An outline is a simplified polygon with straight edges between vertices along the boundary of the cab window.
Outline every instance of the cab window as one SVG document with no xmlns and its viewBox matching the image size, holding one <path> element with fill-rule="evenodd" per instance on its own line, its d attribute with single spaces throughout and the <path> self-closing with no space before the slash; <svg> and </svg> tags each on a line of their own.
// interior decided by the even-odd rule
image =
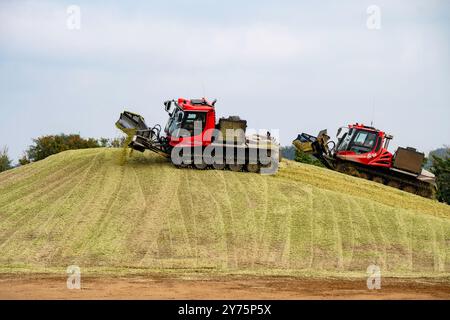
<svg viewBox="0 0 450 320">
<path fill-rule="evenodd" d="M 376 133 L 365 131 L 359 131 L 356 135 L 353 142 L 351 147 L 350 150 L 355 152 L 358 153 L 363 153 L 370 152 L 374 147 L 377 140 L 377 136 Z"/>
<path fill-rule="evenodd" d="M 190 133 L 190 137 L 194 135 L 195 122 L 200 122 L 201 127 L 201 131 L 203 131 L 205 127 L 206 123 L 206 112 L 186 112 L 185 115 L 183 122 L 182 128 L 186 130 Z"/>
<path fill-rule="evenodd" d="M 352 136 L 352 131 L 351 131 L 344 133 L 337 148 L 338 151 L 342 151 L 347 150 L 348 146 L 350 143 Z"/>
<path fill-rule="evenodd" d="M 181 109 L 177 108 L 172 114 L 166 126 L 165 130 L 167 134 L 172 135 L 176 135 L 177 130 L 180 128 L 181 123 L 184 116 L 184 112 Z"/>
</svg>

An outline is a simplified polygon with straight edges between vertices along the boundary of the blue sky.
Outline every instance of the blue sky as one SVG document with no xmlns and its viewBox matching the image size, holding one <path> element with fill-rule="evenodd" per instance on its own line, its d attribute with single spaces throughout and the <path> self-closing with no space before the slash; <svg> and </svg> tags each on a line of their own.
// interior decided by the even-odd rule
<svg viewBox="0 0 450 320">
<path fill-rule="evenodd" d="M 299 132 L 317 133 L 320 129 L 328 128 L 333 135 L 338 127 L 353 122 L 370 122 L 394 135 L 394 146 L 414 146 L 426 152 L 450 142 L 450 51 L 450 1 L 444 1 L 291 1 L 122 1 L 74 1 L 1 1 L 0 6 L 0 106 L 3 115 L 0 119 L 0 146 L 7 145 L 13 158 L 17 159 L 31 142 L 32 138 L 45 134 L 78 133 L 86 137 L 113 137 L 121 135 L 113 125 L 120 112 L 125 108 L 141 113 L 150 124 L 167 122 L 162 102 L 172 98 L 205 96 L 218 99 L 217 110 L 219 116 L 240 115 L 253 128 L 279 129 L 282 144 L 288 145 Z M 68 5 L 78 5 L 81 11 L 81 30 L 71 30 L 66 27 Z M 368 30 L 366 23 L 369 16 L 366 11 L 370 5 L 378 5 L 381 15 L 379 30 Z"/>
</svg>

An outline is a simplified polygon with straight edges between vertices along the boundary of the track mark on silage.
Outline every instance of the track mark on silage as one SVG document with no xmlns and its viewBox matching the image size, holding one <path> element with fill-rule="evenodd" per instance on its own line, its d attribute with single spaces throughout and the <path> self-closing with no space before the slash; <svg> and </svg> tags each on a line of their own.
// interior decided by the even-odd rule
<svg viewBox="0 0 450 320">
<path fill-rule="evenodd" d="M 180 178 L 176 175 L 180 172 L 172 171 L 168 164 L 157 163 L 139 164 L 139 174 L 137 174 L 142 191 L 145 196 L 148 205 L 142 222 L 137 226 L 135 243 L 143 255 L 139 264 L 142 266 L 164 268 L 163 259 L 167 258 L 166 254 L 172 251 L 171 247 L 172 238 L 169 225 L 169 248 L 164 247 L 160 247 L 159 236 L 166 235 L 164 227 L 171 221 L 167 215 L 168 208 L 174 206 L 177 193 L 173 190 L 177 190 Z M 154 177 L 159 179 L 142 183 L 141 181 L 150 174 L 157 173 Z M 153 175 L 149 175 L 151 180 Z M 160 181 L 161 185 L 156 184 Z"/>
<path fill-rule="evenodd" d="M 175 182 L 176 189 L 172 190 L 173 196 L 172 200 L 175 207 L 179 218 L 173 222 L 176 224 L 177 220 L 182 221 L 183 238 L 184 238 L 188 248 L 187 253 L 185 249 L 182 253 L 182 258 L 190 257 L 188 258 L 195 257 L 196 253 L 195 248 L 195 237 L 192 236 L 190 231 L 191 229 L 189 226 L 190 218 L 185 216 L 187 211 L 186 208 L 185 201 L 183 200 L 186 195 L 187 190 L 183 187 L 187 180 L 186 176 L 186 172 L 181 169 L 176 169 L 175 173 L 176 175 L 176 184 Z"/>
<path fill-rule="evenodd" d="M 236 234 L 234 226 L 235 225 L 234 218 L 234 213 L 233 215 L 234 210 L 233 208 L 227 179 L 224 177 L 234 174 L 230 172 L 226 172 L 222 175 L 224 188 L 223 192 L 224 196 L 229 208 L 229 221 L 224 221 L 224 225 L 229 227 L 226 232 L 228 244 L 227 243 L 227 247 L 232 249 L 228 252 L 227 259 L 227 263 L 229 268 L 236 268 L 238 264 L 238 260 L 236 250 L 235 240 L 236 238 Z"/>
<path fill-rule="evenodd" d="M 142 186 L 138 173 L 136 172 L 136 168 L 132 167 L 133 172 L 138 189 L 140 193 L 143 205 L 140 210 L 140 214 L 137 215 L 137 219 L 136 220 L 138 224 L 145 220 L 145 215 L 147 214 L 148 208 L 148 204 L 147 200 L 146 195 Z M 139 256 L 139 249 L 137 246 L 133 245 L 134 241 L 132 239 L 134 235 L 133 233 L 127 238 L 127 243 L 130 243 L 130 247 L 131 247 L 133 251 L 135 256 Z M 141 259 L 141 263 L 142 261 L 144 259 Z"/>
<path fill-rule="evenodd" d="M 220 192 L 220 186 L 215 180 L 209 179 L 213 176 L 217 176 L 218 170 L 206 170 L 201 172 L 197 175 L 192 175 L 193 179 L 198 187 L 198 193 L 204 195 L 204 202 L 208 208 L 208 210 L 204 210 L 204 216 L 199 219 L 202 223 L 203 240 L 208 237 L 207 241 L 213 246 L 206 254 L 202 251 L 202 260 L 209 260 L 208 264 L 211 264 L 211 258 L 220 261 L 221 268 L 226 267 L 228 261 L 227 254 L 229 249 L 226 239 L 225 228 L 223 218 L 223 212 L 216 198 L 218 192 Z M 213 210 L 209 208 L 211 203 L 215 209 Z M 220 224 L 220 233 L 217 227 L 217 224 Z M 201 243 L 203 249 L 205 247 L 205 243 Z M 218 264 L 212 264 L 216 266 Z M 205 232 L 207 236 L 204 235 Z"/>
<path fill-rule="evenodd" d="M 16 217 L 18 219 L 15 223 L 17 227 L 23 219 L 30 219 L 29 215 L 35 215 L 40 212 L 33 207 L 29 208 L 29 204 L 35 204 L 34 200 L 36 199 L 42 202 L 47 199 L 51 199 L 53 195 L 56 199 L 60 194 L 62 189 L 67 187 L 67 181 L 71 181 L 75 177 L 77 176 L 78 171 L 83 170 L 81 169 L 73 171 L 70 175 L 66 175 L 61 179 L 56 179 L 56 181 L 48 184 L 45 189 L 38 188 L 33 192 L 21 198 L 17 198 L 16 200 L 12 201 L 0 209 L 2 213 L 4 223 L 13 223 Z M 15 208 L 14 210 L 10 210 L 10 214 L 6 214 L 11 207 Z M 17 209 L 18 205 L 20 207 L 24 206 L 24 209 Z M 44 192 L 48 189 L 51 190 L 48 192 Z"/>
<path fill-rule="evenodd" d="M 93 170 L 94 164 L 101 166 L 102 161 L 104 158 L 104 154 L 102 154 L 102 158 L 101 160 L 97 159 L 100 155 L 98 153 L 92 160 L 88 168 L 84 171 L 79 180 L 74 183 L 70 183 L 70 189 L 66 192 L 65 192 L 64 196 L 58 199 L 50 205 L 50 209 L 54 207 L 56 210 L 49 210 L 50 214 L 46 222 L 42 223 L 39 227 L 39 231 L 44 228 L 51 223 L 55 215 L 57 215 L 57 208 L 68 200 L 75 191 L 78 188 L 84 184 L 88 177 L 90 172 Z M 94 171 L 97 172 L 97 170 Z"/>
<path fill-rule="evenodd" d="M 353 222 L 352 213 L 352 209 L 349 204 L 349 202 L 348 200 L 344 201 L 344 202 L 347 208 L 347 210 L 345 210 L 347 213 L 349 221 L 350 233 L 351 234 L 350 239 L 350 253 L 347 265 L 349 268 L 352 264 L 353 257 L 355 246 L 355 232 Z M 345 262 L 344 264 L 344 269 L 345 267 Z"/>
<path fill-rule="evenodd" d="M 254 222 L 254 237 L 251 262 L 251 267 L 253 267 L 258 263 L 259 253 L 259 243 L 262 235 L 261 231 L 264 226 L 262 219 L 264 217 L 263 214 L 267 212 L 268 208 L 267 189 L 268 181 L 268 177 L 258 174 L 252 174 L 251 179 L 245 181 L 250 185 L 247 190 L 244 190 L 244 192 L 255 192 L 252 190 L 257 190 L 259 196 L 257 200 L 251 202 L 256 206 L 255 211 L 252 207 L 251 209 Z"/>
<path fill-rule="evenodd" d="M 182 223 L 182 236 L 184 240 L 182 243 L 187 244 L 188 250 L 183 250 L 182 257 L 190 256 L 194 256 L 194 249 L 192 244 L 192 240 L 190 237 L 188 228 L 185 216 L 184 217 L 183 210 L 184 206 L 181 205 L 180 193 L 184 192 L 186 191 L 181 189 L 182 183 L 182 174 L 178 173 L 176 177 L 175 189 L 173 191 L 173 204 L 175 207 L 177 215 L 174 219 L 173 224 L 177 224 L 181 219 Z M 170 215 L 169 218 L 170 221 Z"/>
<path fill-rule="evenodd" d="M 330 199 L 332 193 L 323 191 L 325 190 L 320 190 L 319 192 L 321 195 L 320 199 L 324 199 L 324 203 L 326 200 L 328 210 L 324 210 L 322 216 L 331 216 L 331 220 L 333 224 L 332 232 L 334 236 L 335 252 L 336 253 L 335 260 L 336 266 L 338 270 L 342 270 L 344 265 L 343 264 L 344 258 L 343 254 L 342 241 L 341 233 L 339 229 L 338 220 L 336 216 L 338 215 L 338 210 L 335 209 L 334 204 Z M 330 217 L 324 219 L 330 219 Z M 333 196 L 336 197 L 336 195 Z"/>
<path fill-rule="evenodd" d="M 445 269 L 447 258 L 446 244 L 446 240 L 445 236 L 446 234 L 444 230 L 444 224 L 440 224 L 441 235 L 441 239 L 442 255 L 443 255 L 441 265 L 442 266 L 439 271 L 449 271 Z M 450 235 L 450 228 L 449 231 L 447 234 Z M 449 269 L 450 271 L 450 268 Z"/>
<path fill-rule="evenodd" d="M 323 198 L 325 198 L 328 203 L 331 210 L 330 215 L 331 213 L 333 224 L 333 229 L 336 240 L 337 265 L 337 269 L 342 270 L 343 270 L 344 264 L 342 237 L 338 222 L 337 216 L 339 212 L 335 207 L 334 204 L 327 195 L 327 193 L 323 192 Z"/>
<path fill-rule="evenodd" d="M 72 163 L 57 170 L 45 177 L 45 180 L 37 179 L 31 183 L 27 180 L 21 182 L 21 186 L 11 188 L 11 191 L 1 194 L 0 199 L 0 210 L 5 211 L 17 201 L 22 202 L 26 201 L 31 203 L 33 199 L 40 197 L 44 194 L 46 195 L 43 191 L 42 186 L 53 191 L 55 187 L 59 186 L 70 180 L 77 172 L 82 170 L 78 163 Z M 68 175 L 66 174 L 67 170 L 72 167 L 76 168 Z M 26 192 L 29 190 L 34 190 L 31 192 Z"/>
<path fill-rule="evenodd" d="M 411 239 L 409 235 L 408 234 L 408 227 L 406 226 L 402 216 L 398 211 L 395 211 L 396 222 L 397 222 L 399 234 L 403 235 L 403 241 L 406 246 L 408 250 L 408 270 L 412 270 L 413 264 L 413 256 Z"/>
<path fill-rule="evenodd" d="M 288 206 L 287 212 L 285 215 L 285 231 L 284 229 L 285 238 L 281 255 L 281 267 L 288 268 L 290 268 L 290 261 L 289 256 L 291 245 L 291 238 L 292 218 L 293 210 L 288 197 L 281 193 L 285 200 Z"/>
<path fill-rule="evenodd" d="M 92 244 L 101 237 L 111 218 L 111 210 L 113 206 L 118 199 L 118 195 L 121 189 L 123 181 L 126 168 L 125 169 L 122 165 L 119 169 L 119 180 L 114 187 L 113 192 L 109 196 L 108 200 L 105 207 L 101 211 L 100 209 L 96 219 L 92 226 L 92 229 L 80 251 L 80 255 L 84 255 L 89 249 Z"/>
<path fill-rule="evenodd" d="M 0 246 L 0 248 L 4 247 L 15 235 L 21 232 L 23 228 L 33 224 L 32 222 L 36 221 L 37 218 L 42 214 L 44 210 L 43 209 L 37 211 L 32 215 L 31 219 L 28 214 L 22 214 L 16 211 L 11 215 L 9 221 L 14 216 L 19 216 L 19 220 L 15 221 L 14 227 L 10 227 L 11 232 L 7 235 L 5 239 Z M 46 190 L 40 190 L 33 193 L 33 195 L 38 194 L 43 194 L 46 196 L 41 196 L 41 198 L 48 198 L 52 194 L 56 195 L 60 194 L 60 190 L 67 186 L 67 181 L 71 181 L 75 175 L 76 178 L 78 172 L 77 170 L 68 175 L 63 179 L 56 180 L 56 182 L 50 184 L 47 188 L 51 188 L 51 192 L 45 193 Z M 22 225 L 24 224 L 20 223 L 26 219 L 28 219 L 29 223 Z M 6 222 L 7 220 L 2 221 Z"/>
<path fill-rule="evenodd" d="M 380 250 L 379 250 L 376 239 L 373 233 L 373 231 L 371 227 L 371 224 L 367 216 L 367 211 L 362 208 L 361 206 L 358 198 L 351 197 L 347 198 L 354 204 L 355 209 L 358 209 L 358 213 L 357 216 L 364 220 L 367 230 L 367 235 L 369 239 L 370 237 L 371 246 L 373 247 L 377 257 L 379 257 Z M 376 261 L 372 260 L 372 263 L 376 264 Z"/>
<path fill-rule="evenodd" d="M 41 175 L 43 173 L 47 171 L 51 171 L 52 168 L 59 166 L 59 164 L 64 162 L 66 160 L 59 154 L 56 158 L 52 158 L 52 156 L 44 160 L 36 162 L 16 168 L 0 173 L 0 193 L 5 185 L 11 186 L 15 180 L 20 181 L 24 181 L 35 176 Z"/>
<path fill-rule="evenodd" d="M 431 224 L 430 221 L 426 221 L 426 222 L 428 225 L 428 230 L 431 230 L 432 239 L 433 259 L 433 271 L 439 271 L 440 267 L 439 258 L 439 253 L 437 247 L 437 238 L 436 231 Z"/>
<path fill-rule="evenodd" d="M 259 245 L 256 250 L 258 257 L 261 257 L 261 251 L 264 250 L 265 244 L 265 240 L 264 242 L 265 237 L 267 218 L 268 218 L 269 204 L 269 200 L 268 200 L 270 196 L 269 191 L 269 186 L 268 181 L 266 178 L 264 183 L 265 189 L 265 194 L 264 199 L 266 199 L 266 210 L 264 210 L 264 215 L 262 218 L 262 223 L 260 228 L 261 230 L 259 237 Z"/>
<path fill-rule="evenodd" d="M 256 240 L 254 234 L 251 229 L 255 232 L 256 224 L 256 218 L 253 210 L 249 210 L 249 206 L 251 202 L 249 195 L 249 193 L 254 195 L 254 190 L 250 190 L 246 188 L 240 178 L 251 180 L 253 175 L 249 173 L 238 173 L 230 172 L 229 176 L 232 181 L 230 184 L 234 189 L 233 193 L 234 197 L 232 200 L 230 197 L 230 193 L 227 193 L 230 200 L 231 205 L 235 204 L 242 205 L 242 210 L 235 210 L 232 212 L 237 212 L 233 218 L 241 223 L 237 225 L 245 225 L 246 227 L 238 233 L 234 232 L 234 248 L 238 250 L 236 257 L 237 261 L 237 266 L 243 265 L 244 266 L 253 265 L 254 263 L 253 259 L 249 259 L 248 255 L 252 255 L 256 246 Z M 253 224 L 249 221 L 248 217 L 251 213 L 253 220 Z M 243 245 L 236 248 L 236 243 L 242 243 Z M 251 247 L 247 248 L 249 243 L 251 243 Z M 240 234 L 243 232 L 247 233 L 244 235 Z M 244 202 L 247 206 L 243 206 Z M 243 223 L 244 220 L 247 223 Z"/>
<path fill-rule="evenodd" d="M 310 245 L 310 255 L 309 266 L 308 270 L 313 268 L 315 252 L 314 251 L 314 235 L 315 237 L 314 228 L 315 225 L 314 222 L 315 213 L 314 206 L 315 188 L 311 188 L 311 196 L 309 197 L 310 203 L 309 207 L 310 209 L 311 224 L 310 227 L 311 233 L 310 240 L 311 238 Z"/>
<path fill-rule="evenodd" d="M 188 195 L 189 203 L 185 205 L 187 206 L 185 207 L 189 208 L 191 218 L 192 218 L 193 244 L 193 248 L 195 259 L 195 267 L 199 266 L 198 265 L 199 254 L 198 249 L 198 240 L 197 227 L 196 214 L 194 208 L 194 203 L 193 199 L 192 192 L 189 192 Z M 184 174 L 185 181 L 187 185 L 187 190 L 196 190 L 191 188 L 190 177 L 189 178 L 190 173 L 187 169 L 185 176 Z"/>
<path fill-rule="evenodd" d="M 376 227 L 379 234 L 382 242 L 382 246 L 383 254 L 381 258 L 381 267 L 384 268 L 387 266 L 387 256 L 388 258 L 387 252 L 388 242 L 383 232 L 380 221 L 378 217 L 378 213 L 375 211 L 373 203 L 369 203 L 370 213 L 373 217 L 376 223 Z"/>
<path fill-rule="evenodd" d="M 176 236 L 175 231 L 174 225 L 176 225 L 178 221 L 171 221 L 170 212 L 174 210 L 174 206 L 176 207 L 176 211 L 181 215 L 181 209 L 179 205 L 178 192 L 180 185 L 181 178 L 179 174 L 175 171 L 171 170 L 167 170 L 168 176 L 168 180 L 172 182 L 168 186 L 169 188 L 167 198 L 163 200 L 167 201 L 167 207 L 164 211 L 163 221 L 161 225 L 163 228 L 166 224 L 168 230 L 167 235 L 164 233 L 166 229 L 161 229 L 159 234 L 160 238 L 168 237 L 168 244 L 164 243 L 160 244 L 158 241 L 158 254 L 160 258 L 174 257 L 175 252 L 174 237 Z M 167 164 L 166 168 L 170 168 L 171 164 Z M 194 249 L 189 245 L 190 252 Z M 186 239 L 188 239 L 188 235 L 189 234 L 185 233 Z M 170 248 L 165 248 L 168 246 Z"/>
<path fill-rule="evenodd" d="M 79 170 L 79 164 L 84 162 L 85 157 L 81 157 L 74 160 L 70 162 L 64 161 L 64 157 L 58 155 L 57 160 L 46 158 L 48 159 L 43 160 L 24 166 L 24 168 L 28 167 L 34 170 L 27 169 L 31 171 L 31 175 L 24 177 L 20 175 L 14 176 L 14 181 L 10 181 L 7 187 L 11 190 L 7 192 L 1 192 L 2 196 L 6 196 L 10 193 L 16 194 L 20 194 L 23 189 L 33 189 L 33 185 L 41 183 L 43 179 L 37 179 L 41 177 L 46 178 L 43 180 L 56 180 L 52 177 L 58 176 L 62 172 L 66 172 L 68 167 L 73 167 Z M 13 173 L 16 169 L 13 169 L 5 172 L 5 173 L 9 172 Z M 6 188 L 5 185 L 0 191 Z M 18 171 L 22 168 L 17 168 Z M 0 174 L 3 175 L 4 173 Z"/>
<path fill-rule="evenodd" d="M 82 195 L 79 201 L 69 208 L 65 216 L 65 227 L 60 230 L 62 236 L 59 241 L 61 245 L 50 255 L 49 259 L 55 259 L 66 254 L 73 254 L 73 249 L 77 257 L 82 258 L 79 253 L 82 248 L 82 244 L 84 237 L 89 236 L 91 231 L 94 219 L 88 220 L 92 216 L 93 208 L 105 197 L 101 195 L 108 192 L 108 188 L 105 182 L 111 177 L 111 173 L 107 170 L 107 166 L 102 166 L 97 171 L 97 167 L 93 170 L 93 174 L 89 174 L 90 179 L 86 181 L 83 185 L 79 184 L 78 192 Z M 59 227 L 59 220 L 56 220 L 53 228 Z M 72 189 L 74 198 L 76 189 Z M 94 159 L 87 159 L 91 162 Z M 101 190 L 100 194 L 98 190 Z"/>
<path fill-rule="evenodd" d="M 33 223 L 33 222 L 38 220 L 41 216 L 44 218 L 46 217 L 42 215 L 46 213 L 49 208 L 43 209 L 37 211 L 30 219 L 31 223 L 24 224 L 12 230 L 16 231 L 11 235 L 9 237 L 0 247 L 2 247 L 9 243 L 14 239 L 21 239 L 20 235 L 24 236 L 24 232 L 31 233 L 30 243 L 24 248 L 22 248 L 22 255 L 39 245 L 40 242 L 47 238 L 48 240 L 48 235 L 35 230 L 35 229 L 30 230 L 30 226 L 36 225 L 39 228 L 41 224 L 37 222 Z M 62 189 L 68 184 L 65 182 L 70 181 L 69 178 L 63 180 L 57 188 L 52 189 L 51 193 L 58 194 L 59 189 Z M 69 177 L 76 176 L 78 172 L 77 170 L 69 175 Z M 10 250 L 15 250 L 15 244 L 10 246 Z M 27 259 L 32 259 L 35 258 L 31 255 L 27 255 Z M 39 252 L 46 249 L 44 246 Z M 20 219 L 22 220 L 25 219 L 26 215 Z M 5 257 L 9 253 L 4 252 Z M 86 167 L 82 167 L 83 169 Z M 18 237 L 15 236 L 18 235 Z"/>
</svg>

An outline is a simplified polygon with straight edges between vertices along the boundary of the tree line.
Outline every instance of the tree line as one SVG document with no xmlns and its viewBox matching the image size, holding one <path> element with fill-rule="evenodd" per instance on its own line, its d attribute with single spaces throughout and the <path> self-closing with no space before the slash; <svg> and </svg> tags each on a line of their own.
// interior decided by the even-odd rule
<svg viewBox="0 0 450 320">
<path fill-rule="evenodd" d="M 48 135 L 33 139 L 33 144 L 28 147 L 24 152 L 22 156 L 19 160 L 18 166 L 24 165 L 44 159 L 51 155 L 59 153 L 64 151 L 77 149 L 96 148 L 106 147 L 115 148 L 122 147 L 124 143 L 124 138 L 116 138 L 112 139 L 104 138 L 97 139 L 93 138 L 83 138 L 77 134 L 61 134 L 57 135 Z M 12 161 L 9 157 L 7 147 L 4 147 L 0 152 L 0 172 L 2 172 L 13 168 Z"/>
</svg>

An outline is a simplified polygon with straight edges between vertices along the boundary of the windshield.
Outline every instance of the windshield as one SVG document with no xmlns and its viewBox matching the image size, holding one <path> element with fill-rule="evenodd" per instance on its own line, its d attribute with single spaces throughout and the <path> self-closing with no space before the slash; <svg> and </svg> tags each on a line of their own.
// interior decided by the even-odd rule
<svg viewBox="0 0 450 320">
<path fill-rule="evenodd" d="M 182 128 L 189 132 L 190 136 L 193 136 L 195 133 L 196 126 L 198 126 L 197 129 L 202 131 L 205 127 L 206 121 L 206 112 L 188 112 L 185 116 L 185 118 L 183 122 Z"/>
<path fill-rule="evenodd" d="M 339 139 L 339 143 L 336 151 L 352 151 L 358 154 L 365 153 L 372 151 L 376 143 L 377 139 L 377 133 L 368 131 L 351 129 L 342 135 L 342 138 Z"/>
<path fill-rule="evenodd" d="M 362 130 L 358 130 L 360 131 L 357 131 L 352 145 L 350 149 L 350 150 L 355 152 L 358 153 L 366 153 L 372 151 L 376 143 L 377 135 L 375 132 L 371 132 Z"/>
</svg>

